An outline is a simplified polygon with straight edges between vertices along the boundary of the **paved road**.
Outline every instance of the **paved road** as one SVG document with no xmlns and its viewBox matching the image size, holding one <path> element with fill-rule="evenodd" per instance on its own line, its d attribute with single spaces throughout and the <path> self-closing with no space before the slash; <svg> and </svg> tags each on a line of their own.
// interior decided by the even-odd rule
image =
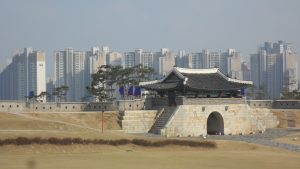
<svg viewBox="0 0 300 169">
<path fill-rule="evenodd" d="M 274 139 L 285 136 L 291 134 L 295 133 L 300 132 L 300 129 L 267 129 L 263 134 L 243 135 L 237 135 L 233 136 L 227 135 L 220 135 L 222 136 L 216 135 L 210 135 L 209 134 L 208 139 L 219 140 L 226 140 L 241 141 L 269 146 L 273 147 L 277 147 L 285 149 L 296 152 L 300 152 L 300 146 L 283 143 L 276 142 Z"/>
<path fill-rule="evenodd" d="M 290 128 L 288 129 L 268 129 L 263 133 L 259 134 L 247 135 L 208 135 L 205 139 L 202 137 L 195 138 L 191 138 L 189 139 L 198 140 L 208 140 L 206 139 L 213 140 L 224 140 L 241 141 L 245 142 L 258 144 L 268 146 L 281 148 L 289 150 L 289 151 L 300 152 L 300 146 L 283 143 L 276 142 L 274 139 L 288 135 L 295 133 L 299 133 L 300 129 L 294 129 Z M 148 133 L 146 135 L 149 137 L 160 139 L 165 139 L 165 137 L 161 137 L 160 135 Z M 135 134 L 138 135 L 145 135 L 143 134 Z M 182 138 L 185 139 L 187 138 Z"/>
</svg>

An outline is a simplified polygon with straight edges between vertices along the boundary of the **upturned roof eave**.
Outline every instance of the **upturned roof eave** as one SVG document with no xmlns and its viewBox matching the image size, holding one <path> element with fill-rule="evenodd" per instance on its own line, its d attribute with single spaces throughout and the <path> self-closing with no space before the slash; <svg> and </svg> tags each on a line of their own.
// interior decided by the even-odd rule
<svg viewBox="0 0 300 169">
<path fill-rule="evenodd" d="M 145 82 L 140 82 L 140 85 L 141 87 L 146 86 L 152 84 L 156 84 L 164 82 L 169 76 L 173 73 L 178 77 L 183 80 L 187 84 L 189 80 L 187 76 L 186 78 L 183 74 L 217 74 L 221 76 L 221 78 L 225 79 L 227 82 L 232 83 L 237 83 L 243 85 L 245 85 L 245 87 L 249 87 L 253 86 L 253 82 L 251 81 L 246 81 L 235 79 L 230 78 L 226 76 L 221 72 L 220 72 L 218 68 L 206 69 L 193 69 L 183 68 L 173 67 L 172 69 L 163 79 L 151 81 Z M 236 88 L 235 89 L 236 91 Z"/>
</svg>

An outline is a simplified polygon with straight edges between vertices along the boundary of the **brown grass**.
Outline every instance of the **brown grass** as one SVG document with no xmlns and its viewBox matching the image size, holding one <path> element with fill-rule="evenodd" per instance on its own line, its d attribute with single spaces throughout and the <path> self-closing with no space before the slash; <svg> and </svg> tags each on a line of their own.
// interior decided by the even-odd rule
<svg viewBox="0 0 300 169">
<path fill-rule="evenodd" d="M 0 140 L 13 139 L 17 137 L 24 137 L 21 139 L 19 138 L 18 142 L 28 143 L 28 140 L 22 140 L 29 137 L 35 144 L 27 144 L 19 146 L 8 144 L 0 146 L 0 168 L 19 169 L 32 168 L 52 169 L 56 168 L 71 169 L 80 169 L 84 168 L 93 169 L 103 168 L 108 169 L 146 169 L 150 168 L 165 169 L 181 169 L 185 168 L 192 169 L 205 168 L 242 169 L 280 169 L 284 168 L 293 169 L 298 169 L 300 165 L 300 153 L 295 153 L 285 150 L 240 142 L 224 141 L 216 141 L 217 148 L 209 149 L 201 147 L 183 146 L 171 144 L 164 146 L 163 138 L 148 138 L 144 136 L 137 136 L 124 134 L 120 131 L 110 130 L 106 130 L 102 133 L 80 128 L 74 126 L 28 119 L 10 114 L 0 113 Z M 53 115 L 36 115 L 41 118 L 53 119 L 85 125 L 95 128 L 96 120 L 89 125 L 85 119 L 93 118 L 92 115 L 76 115 L 69 119 L 67 115 Z M 124 145 L 120 146 L 113 146 L 106 144 L 98 144 L 97 141 L 115 140 L 123 140 Z M 47 140 L 54 143 L 60 140 L 66 145 L 51 144 L 47 143 L 37 144 L 35 143 Z M 140 146 L 145 143 L 158 145 L 160 147 Z M 93 144 L 82 144 L 88 139 Z M 124 144 L 129 140 L 136 144 Z M 75 144 L 68 144 L 71 142 L 77 143 Z M 192 139 L 197 142 L 197 138 Z M 101 131 L 99 125 L 98 130 Z"/>
<path fill-rule="evenodd" d="M 151 168 L 166 169 L 180 169 L 184 168 L 195 169 L 201 168 L 246 169 L 277 169 L 287 168 L 289 169 L 298 168 L 300 164 L 300 157 L 299 153 L 294 153 L 283 150 L 254 145 L 240 142 L 217 141 L 218 148 L 214 149 L 206 149 L 195 147 L 186 147 L 170 145 L 165 147 L 154 148 L 132 145 L 117 146 L 99 145 L 90 144 L 86 145 L 77 144 L 71 145 L 38 145 L 38 144 L 18 146 L 12 145 L 0 146 L 0 168 L 20 169 L 29 168 L 33 163 L 35 168 L 50 169 L 56 168 L 73 169 L 80 169 L 84 168 L 93 169 L 101 168 L 110 169 L 147 169 Z"/>
</svg>

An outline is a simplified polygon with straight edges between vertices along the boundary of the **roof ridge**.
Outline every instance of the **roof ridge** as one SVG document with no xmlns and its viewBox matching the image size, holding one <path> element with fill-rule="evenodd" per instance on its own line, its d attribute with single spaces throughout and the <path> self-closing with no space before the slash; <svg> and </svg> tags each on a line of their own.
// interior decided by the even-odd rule
<svg viewBox="0 0 300 169">
<path fill-rule="evenodd" d="M 172 68 L 175 69 L 179 72 L 182 73 L 198 74 L 204 74 L 217 73 L 219 69 L 217 68 L 200 69 L 182 68 L 178 67 L 177 67 Z"/>
</svg>

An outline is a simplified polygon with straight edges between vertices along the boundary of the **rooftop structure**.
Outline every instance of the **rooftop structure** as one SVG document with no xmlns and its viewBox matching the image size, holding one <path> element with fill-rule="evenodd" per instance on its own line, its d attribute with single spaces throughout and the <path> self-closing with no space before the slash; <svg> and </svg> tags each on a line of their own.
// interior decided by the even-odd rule
<svg viewBox="0 0 300 169">
<path fill-rule="evenodd" d="M 206 69 L 193 69 L 174 67 L 163 79 L 154 81 L 144 82 L 140 83 L 141 87 L 142 87 L 148 90 L 154 90 L 161 94 L 171 91 L 175 91 L 183 94 L 184 95 L 188 93 L 208 94 L 214 92 L 221 96 L 220 93 L 225 92 L 235 93 L 239 90 L 249 87 L 253 85 L 252 81 L 244 81 L 230 78 L 221 73 L 218 68 Z"/>
</svg>

